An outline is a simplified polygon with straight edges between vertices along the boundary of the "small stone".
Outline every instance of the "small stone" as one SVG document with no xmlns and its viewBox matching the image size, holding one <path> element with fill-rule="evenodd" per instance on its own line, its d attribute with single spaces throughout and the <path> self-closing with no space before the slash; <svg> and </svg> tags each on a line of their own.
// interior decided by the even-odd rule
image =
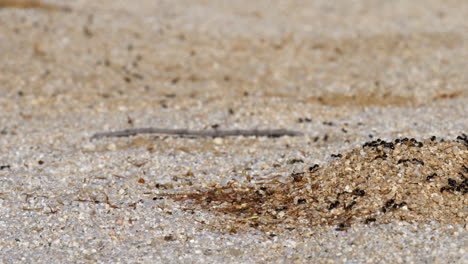
<svg viewBox="0 0 468 264">
<path fill-rule="evenodd" d="M 223 144 L 223 139 L 218 137 L 214 139 L 213 142 L 214 144 L 219 145 Z"/>
<path fill-rule="evenodd" d="M 85 151 L 92 152 L 90 151 L 95 151 L 96 148 L 94 144 L 92 143 L 87 143 L 83 145 L 83 150 Z"/>
<path fill-rule="evenodd" d="M 111 151 L 115 151 L 117 148 L 115 144 L 114 143 L 110 143 L 107 147 L 106 146 L 107 150 Z"/>
</svg>

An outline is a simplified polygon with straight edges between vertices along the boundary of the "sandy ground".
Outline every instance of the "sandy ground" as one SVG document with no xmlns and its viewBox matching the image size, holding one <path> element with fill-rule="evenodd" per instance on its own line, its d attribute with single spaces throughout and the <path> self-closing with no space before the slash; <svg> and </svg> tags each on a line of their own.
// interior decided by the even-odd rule
<svg viewBox="0 0 468 264">
<path fill-rule="evenodd" d="M 468 263 L 466 176 L 468 163 L 467 137 L 468 127 L 468 2 L 462 0 L 372 1 L 184 1 L 97 1 L 81 0 L 36 2 L 0 0 L 0 238 L 0 263 L 267 263 Z M 134 137 L 90 139 L 95 132 L 150 126 L 165 128 L 224 129 L 280 128 L 301 131 L 304 136 L 272 138 L 254 137 L 204 138 L 140 135 Z"/>
</svg>

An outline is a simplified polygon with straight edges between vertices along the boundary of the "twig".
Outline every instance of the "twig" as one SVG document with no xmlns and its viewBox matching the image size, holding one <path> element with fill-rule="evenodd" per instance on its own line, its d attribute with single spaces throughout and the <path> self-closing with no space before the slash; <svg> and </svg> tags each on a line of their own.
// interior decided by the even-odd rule
<svg viewBox="0 0 468 264">
<path fill-rule="evenodd" d="M 40 1 L 36 0 L 25 0 L 21 1 L 15 0 L 0 0 L 0 9 L 3 8 L 8 8 L 29 9 L 38 9 L 51 12 L 52 11 L 61 11 L 70 12 L 71 8 L 69 7 L 50 4 L 44 3 Z"/>
<path fill-rule="evenodd" d="M 183 136 L 217 137 L 240 136 L 254 136 L 261 137 L 259 136 L 270 137 L 293 136 L 299 136 L 303 134 L 298 131 L 287 130 L 283 129 L 272 129 L 260 130 L 256 129 L 250 130 L 199 130 L 177 129 L 171 129 L 155 128 L 149 127 L 151 128 L 139 128 L 108 132 L 97 133 L 92 136 L 91 139 L 95 139 L 105 137 L 122 137 L 131 136 L 139 134 L 165 134 Z"/>
</svg>

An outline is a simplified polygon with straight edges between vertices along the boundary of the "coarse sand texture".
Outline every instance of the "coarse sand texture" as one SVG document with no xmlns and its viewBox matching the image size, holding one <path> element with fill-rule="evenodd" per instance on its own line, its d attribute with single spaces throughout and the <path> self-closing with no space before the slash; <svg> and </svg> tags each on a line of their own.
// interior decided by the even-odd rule
<svg viewBox="0 0 468 264">
<path fill-rule="evenodd" d="M 468 0 L 352 0 L 253 0 L 0 0 L 0 264 L 21 263 L 444 263 L 468 264 L 467 189 L 468 165 Z"/>
</svg>

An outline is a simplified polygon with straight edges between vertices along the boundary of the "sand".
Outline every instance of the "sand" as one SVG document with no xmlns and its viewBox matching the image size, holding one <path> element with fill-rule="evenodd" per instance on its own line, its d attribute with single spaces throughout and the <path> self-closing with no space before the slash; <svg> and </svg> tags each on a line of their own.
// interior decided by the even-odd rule
<svg viewBox="0 0 468 264">
<path fill-rule="evenodd" d="M 304 263 L 467 263 L 468 255 L 466 179 L 467 173 L 468 89 L 468 4 L 464 1 L 303 1 L 97 1 L 79 0 L 73 1 L 0 1 L 0 259 L 0 263 L 193 263 Z M 90 139 L 96 133 L 138 127 L 182 129 L 287 129 L 303 132 L 302 136 L 209 138 L 162 135 L 138 135 L 130 137 Z"/>
</svg>

